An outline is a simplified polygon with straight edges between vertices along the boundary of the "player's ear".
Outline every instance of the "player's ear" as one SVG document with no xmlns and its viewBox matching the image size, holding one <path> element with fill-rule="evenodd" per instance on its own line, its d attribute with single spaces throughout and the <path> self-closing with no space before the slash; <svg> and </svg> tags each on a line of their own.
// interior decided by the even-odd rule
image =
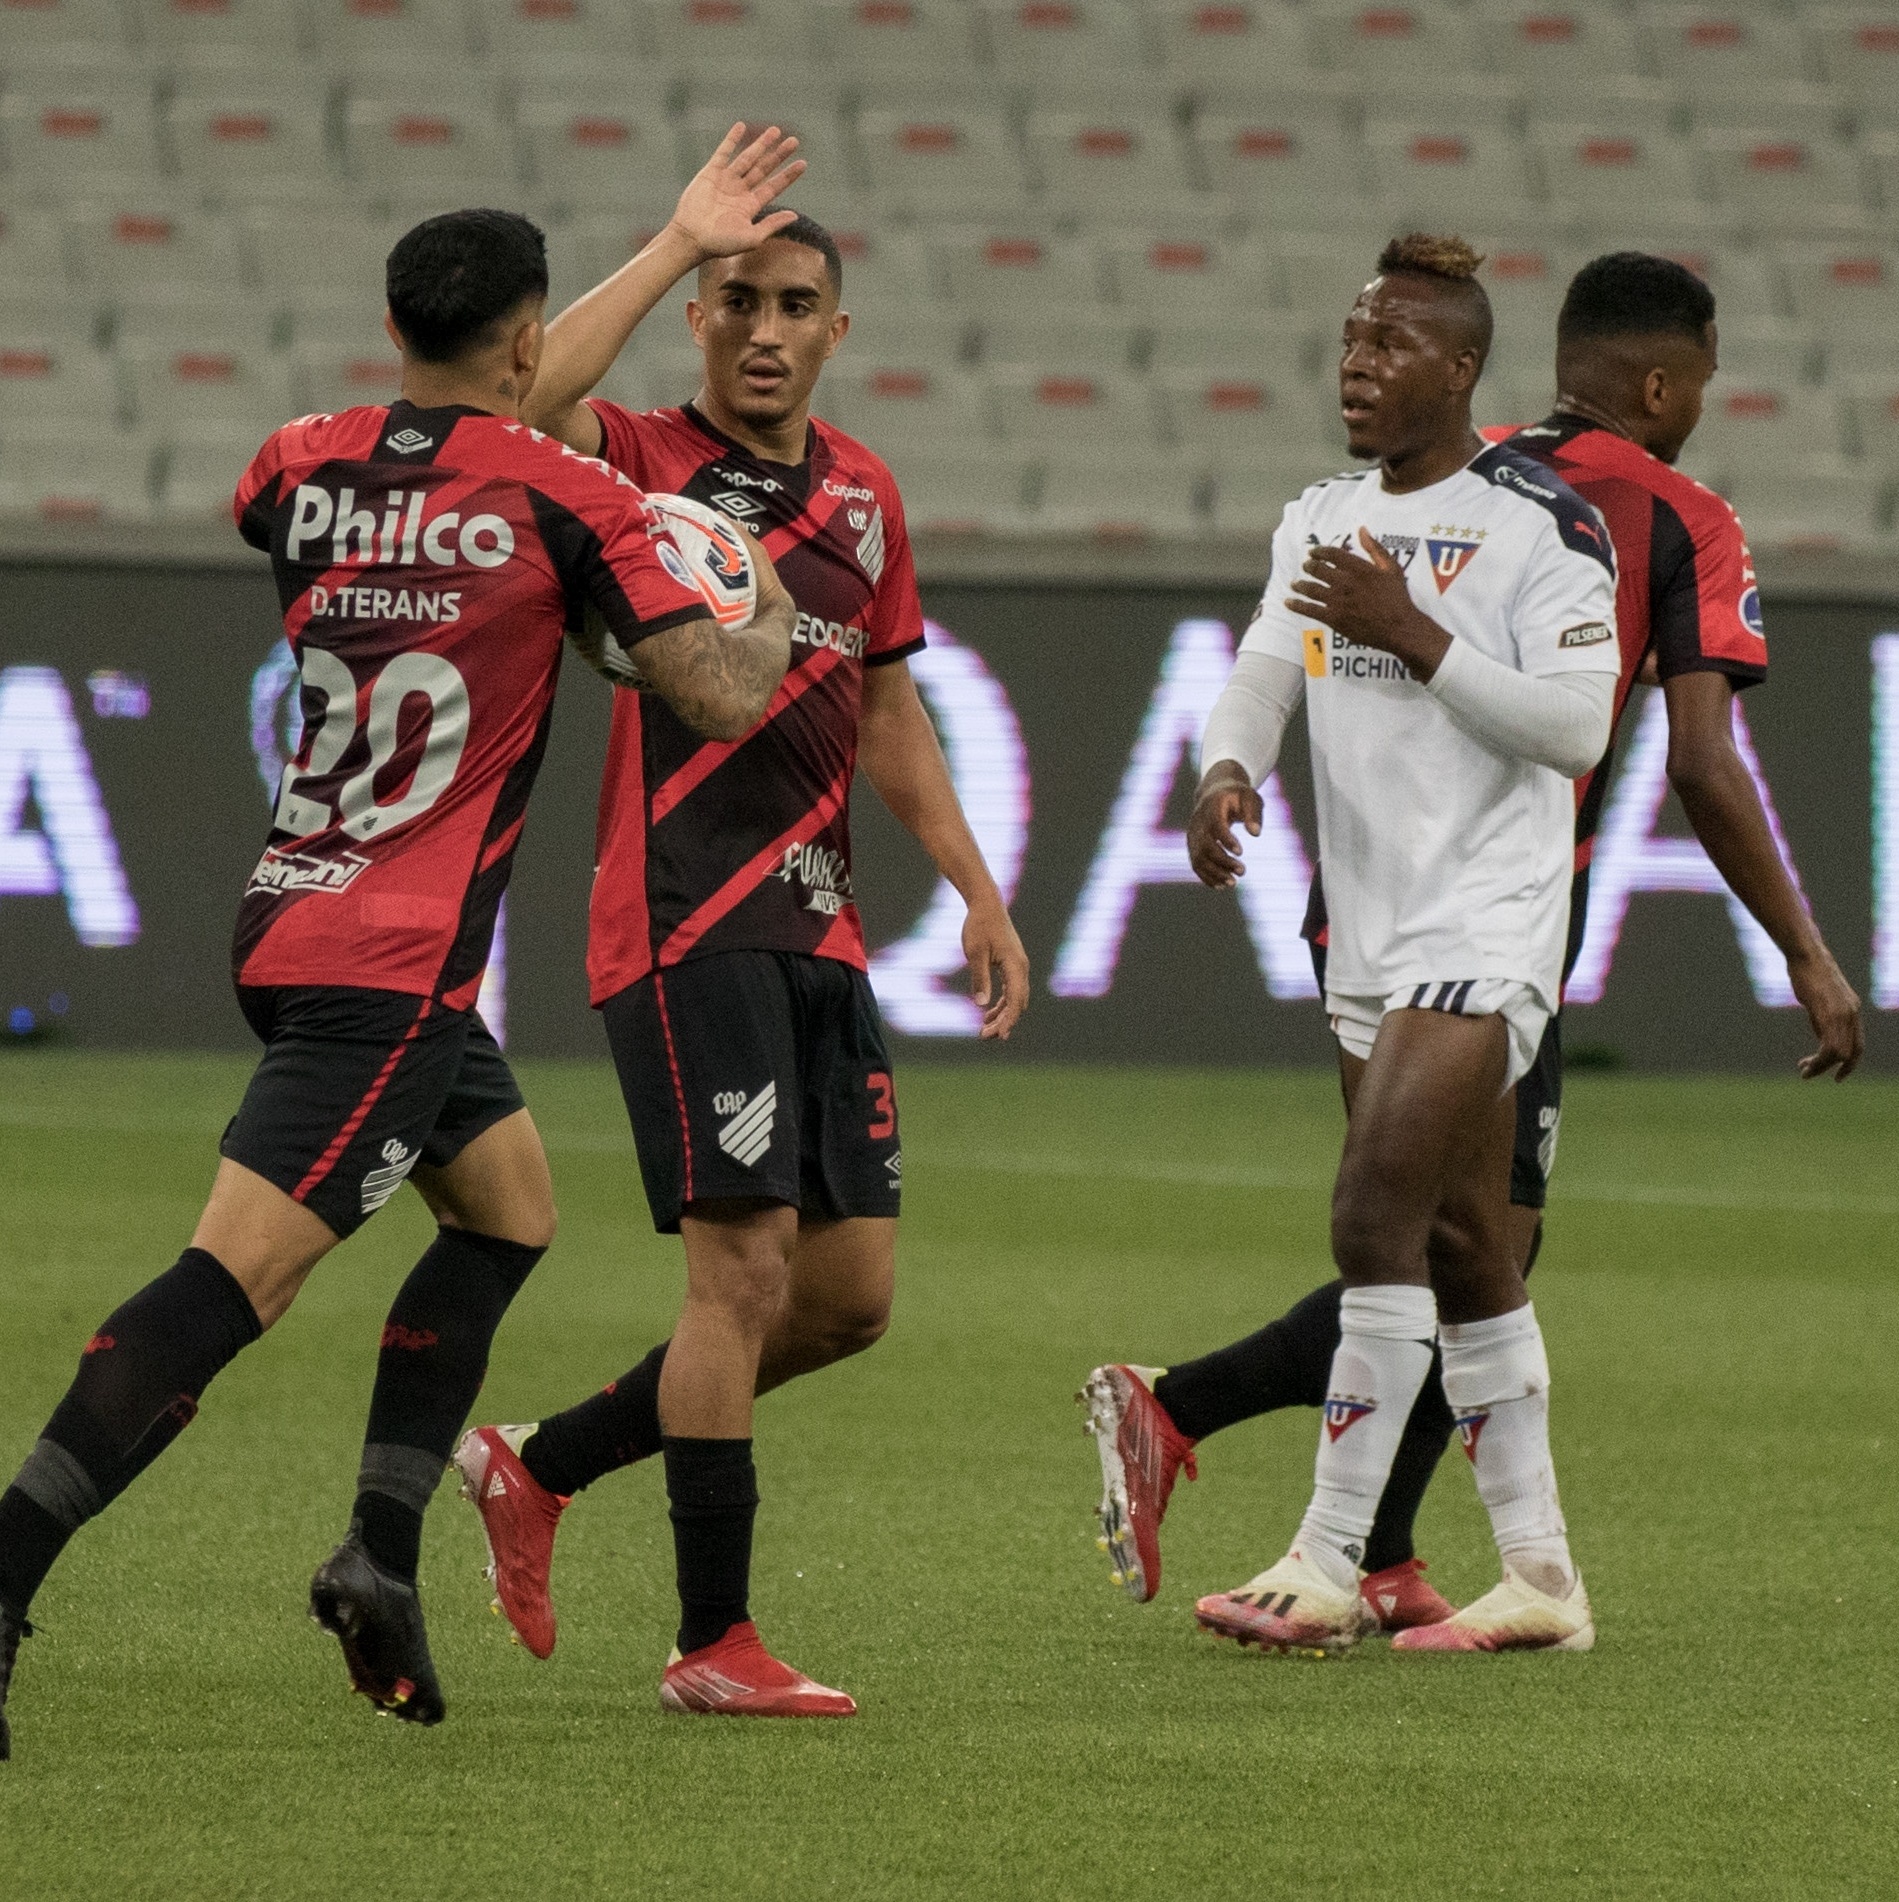
<svg viewBox="0 0 1899 1902">
<path fill-rule="evenodd" d="M 1666 370 L 1657 365 L 1647 372 L 1643 382 L 1642 396 L 1644 413 L 1651 416 L 1660 415 L 1667 407 L 1669 396 L 1669 382 Z"/>
<path fill-rule="evenodd" d="M 824 358 L 828 361 L 833 356 L 847 335 L 851 324 L 851 319 L 848 313 L 840 309 L 833 317 L 830 328 L 830 341 Z"/>
<path fill-rule="evenodd" d="M 1456 393 L 1465 394 L 1473 390 L 1480 379 L 1484 365 L 1482 355 L 1473 347 L 1459 351 L 1453 360 L 1451 368 L 1450 388 Z"/>
<path fill-rule="evenodd" d="M 391 314 L 386 307 L 383 316 L 383 327 L 386 333 L 399 352 L 404 349 L 404 342 Z"/>
<path fill-rule="evenodd" d="M 696 346 L 703 351 L 704 343 L 705 308 L 698 298 L 688 300 L 685 309 L 689 331 Z"/>
</svg>

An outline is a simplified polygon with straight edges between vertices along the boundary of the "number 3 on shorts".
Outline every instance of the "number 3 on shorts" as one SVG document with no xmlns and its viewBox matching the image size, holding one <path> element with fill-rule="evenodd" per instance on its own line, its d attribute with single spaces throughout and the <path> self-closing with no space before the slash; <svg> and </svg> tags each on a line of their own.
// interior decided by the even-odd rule
<svg viewBox="0 0 1899 1902">
<path fill-rule="evenodd" d="M 878 1071 L 867 1074 L 866 1087 L 873 1098 L 875 1113 L 868 1129 L 868 1136 L 874 1140 L 886 1140 L 896 1133 L 896 1118 L 892 1080 L 888 1073 Z"/>
</svg>

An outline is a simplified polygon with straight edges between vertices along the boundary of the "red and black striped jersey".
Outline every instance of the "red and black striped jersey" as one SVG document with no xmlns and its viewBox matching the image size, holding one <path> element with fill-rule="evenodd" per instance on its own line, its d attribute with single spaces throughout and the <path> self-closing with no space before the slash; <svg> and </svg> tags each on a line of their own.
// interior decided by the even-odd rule
<svg viewBox="0 0 1899 1902">
<path fill-rule="evenodd" d="M 789 950 L 867 965 L 851 880 L 849 800 L 856 763 L 864 667 L 902 660 L 925 643 L 922 616 L 900 497 L 888 467 L 865 447 L 819 420 L 810 423 L 805 461 L 795 466 L 764 461 L 718 430 L 691 406 L 642 414 L 596 399 L 605 459 L 647 491 L 683 494 L 722 510 L 761 538 L 797 608 L 790 669 L 758 725 L 736 742 L 705 742 L 652 694 L 618 693 L 601 800 L 589 943 L 591 996 L 599 1004 L 649 973 L 696 955 L 732 949 Z"/>
<path fill-rule="evenodd" d="M 591 605 L 626 646 L 709 611 L 696 590 L 674 579 L 657 557 L 639 490 L 626 478 L 513 421 L 461 406 L 425 410 L 403 403 L 296 420 L 268 439 L 239 484 L 233 508 L 244 539 L 271 554 L 288 640 L 299 667 L 302 738 L 283 775 L 269 840 L 239 906 L 234 968 L 242 985 L 337 985 L 426 995 L 456 1009 L 473 1004 L 547 732 L 563 637 Z"/>
<path fill-rule="evenodd" d="M 1601 512 L 1609 528 L 1618 559 L 1617 624 L 1622 666 L 1614 704 L 1617 724 L 1645 660 L 1653 652 L 1659 681 L 1698 671 L 1721 671 L 1741 689 L 1766 678 L 1767 650 L 1755 568 L 1738 516 L 1722 497 L 1627 439 L 1581 418 L 1560 412 L 1538 424 L 1506 433 L 1512 447 L 1543 462 Z M 1576 867 L 1580 872 L 1589 862 L 1606 792 L 1615 727 L 1602 763 L 1577 785 Z"/>
</svg>

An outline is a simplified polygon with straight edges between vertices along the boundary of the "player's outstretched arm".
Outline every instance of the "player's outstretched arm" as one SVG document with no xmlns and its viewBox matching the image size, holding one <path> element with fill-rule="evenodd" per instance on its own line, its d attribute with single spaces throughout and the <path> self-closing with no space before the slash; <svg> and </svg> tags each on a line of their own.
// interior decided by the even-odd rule
<svg viewBox="0 0 1899 1902">
<path fill-rule="evenodd" d="M 788 669 L 796 609 L 762 546 L 754 542 L 752 552 L 757 571 L 758 595 L 754 618 L 742 631 L 726 632 L 708 614 L 654 634 L 638 643 L 636 657 L 640 675 L 696 733 L 712 741 L 736 741 L 759 722 Z"/>
<path fill-rule="evenodd" d="M 972 996 L 985 1013 L 981 1037 L 1006 1039 L 1026 1007 L 1029 993 L 1029 961 L 1005 904 L 967 822 L 934 729 L 919 698 L 907 661 L 897 660 L 865 669 L 860 726 L 860 766 L 891 813 L 919 842 L 967 904 L 963 946 L 971 974 Z"/>
<path fill-rule="evenodd" d="M 1841 972 L 1783 863 L 1753 781 L 1737 751 L 1733 735 L 1733 685 L 1723 673 L 1699 670 L 1672 677 L 1663 687 L 1669 723 L 1668 776 L 1695 833 L 1726 882 L 1786 957 L 1790 981 L 1820 1046 L 1800 1064 L 1803 1077 L 1849 1076 L 1864 1053 L 1861 1001 Z"/>
<path fill-rule="evenodd" d="M 799 142 L 774 126 L 742 146 L 743 124 L 735 125 L 682 194 L 669 224 L 625 266 L 574 302 L 549 325 L 536 379 L 522 410 L 524 421 L 589 456 L 600 452 L 601 424 L 583 400 L 607 373 L 636 328 L 681 277 L 711 257 L 734 255 L 752 249 L 790 223 L 795 213 L 766 209 L 806 168 L 793 154 Z"/>
</svg>

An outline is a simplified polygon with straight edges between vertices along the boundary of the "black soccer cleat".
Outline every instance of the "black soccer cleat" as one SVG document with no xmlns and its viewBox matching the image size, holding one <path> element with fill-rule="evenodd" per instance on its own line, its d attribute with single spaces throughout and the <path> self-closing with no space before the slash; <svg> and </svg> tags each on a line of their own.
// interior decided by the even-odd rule
<svg viewBox="0 0 1899 1902">
<path fill-rule="evenodd" d="M 5 1709 L 20 1641 L 33 1633 L 33 1626 L 24 1618 L 0 1604 L 0 1763 L 10 1758 L 10 1732 Z"/>
<path fill-rule="evenodd" d="M 311 1584 L 310 1607 L 314 1621 L 339 1639 L 354 1689 L 371 1699 L 380 1711 L 425 1726 L 439 1723 L 445 1715 L 445 1703 L 429 1649 L 417 1588 L 394 1579 L 375 1565 L 356 1536 L 349 1537 L 320 1565 Z"/>
</svg>

